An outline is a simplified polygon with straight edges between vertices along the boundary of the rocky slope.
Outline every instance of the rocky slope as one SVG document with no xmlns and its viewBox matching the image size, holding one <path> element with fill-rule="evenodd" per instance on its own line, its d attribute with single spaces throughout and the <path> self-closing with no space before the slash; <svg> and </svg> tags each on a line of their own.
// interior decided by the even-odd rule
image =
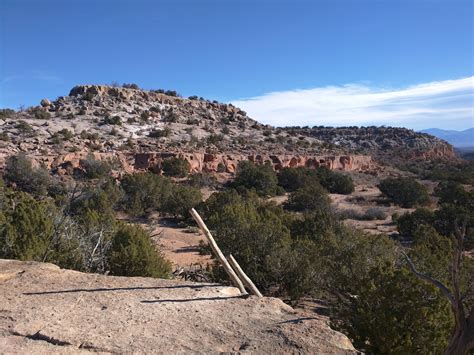
<svg viewBox="0 0 474 355">
<path fill-rule="evenodd" d="M 443 141 L 428 135 L 416 133 L 410 130 L 393 128 L 277 128 L 261 124 L 248 117 L 244 111 L 230 104 L 223 104 L 193 97 L 187 99 L 156 91 L 98 85 L 75 86 L 68 95 L 51 102 L 47 99 L 41 100 L 41 105 L 19 112 L 0 110 L 0 167 L 8 155 L 22 151 L 54 169 L 64 169 L 58 163 L 76 166 L 76 158 L 92 152 L 99 156 L 116 159 L 128 170 L 160 170 L 162 160 L 175 155 L 181 156 L 189 161 L 193 171 L 225 171 L 232 173 L 239 161 L 249 159 L 259 163 L 269 162 L 277 169 L 287 166 L 326 166 L 332 169 L 363 171 L 373 171 L 377 165 L 372 158 L 382 159 L 386 156 L 398 156 L 412 159 L 453 158 L 454 154 L 451 146 Z"/>
<path fill-rule="evenodd" d="M 327 127 L 314 127 L 312 128 L 289 128 L 288 130 L 294 133 L 316 138 L 325 142 L 329 145 L 336 147 L 345 147 L 354 151 L 373 156 L 380 159 L 388 157 L 407 159 L 418 159 L 427 160 L 440 158 L 455 159 L 455 155 L 453 147 L 445 141 L 425 133 L 416 132 L 412 130 L 404 128 L 384 127 L 341 127 L 337 128 Z"/>
<path fill-rule="evenodd" d="M 356 353 L 350 342 L 344 335 L 330 329 L 325 318 L 298 313 L 278 299 L 270 298 L 239 298 L 237 289 L 213 284 L 194 283 L 145 278 L 114 277 L 59 269 L 51 264 L 5 260 L 0 260 L 0 348 L 2 353 L 68 353 L 91 352 L 114 353 L 239 352 L 272 353 L 312 353 L 339 354 Z"/>
</svg>

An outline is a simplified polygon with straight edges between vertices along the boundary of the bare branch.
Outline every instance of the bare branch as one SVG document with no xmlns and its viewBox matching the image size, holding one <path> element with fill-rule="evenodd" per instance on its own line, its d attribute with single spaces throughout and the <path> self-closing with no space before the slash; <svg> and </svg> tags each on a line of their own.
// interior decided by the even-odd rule
<svg viewBox="0 0 474 355">
<path fill-rule="evenodd" d="M 430 283 L 439 289 L 448 299 L 453 307 L 456 307 L 456 302 L 454 297 L 450 291 L 442 282 L 418 271 L 410 258 L 406 253 L 402 251 L 402 253 L 405 257 L 412 272 L 420 279 Z"/>
</svg>

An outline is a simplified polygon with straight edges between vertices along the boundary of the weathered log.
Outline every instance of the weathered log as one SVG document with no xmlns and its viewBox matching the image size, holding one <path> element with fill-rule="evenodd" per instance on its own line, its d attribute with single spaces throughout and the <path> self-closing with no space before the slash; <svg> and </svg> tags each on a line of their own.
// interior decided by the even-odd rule
<svg viewBox="0 0 474 355">
<path fill-rule="evenodd" d="M 232 267 L 245 285 L 251 292 L 253 294 L 259 297 L 264 297 L 252 281 L 245 273 L 240 266 L 231 253 L 228 258 L 227 258 Z"/>
<path fill-rule="evenodd" d="M 243 284 L 227 260 L 215 241 L 212 235 L 205 224 L 200 216 L 193 207 L 190 211 L 192 216 L 206 237 L 215 255 L 221 264 L 231 280 L 234 284 L 238 287 L 242 294 L 247 294 L 247 293 Z"/>
</svg>

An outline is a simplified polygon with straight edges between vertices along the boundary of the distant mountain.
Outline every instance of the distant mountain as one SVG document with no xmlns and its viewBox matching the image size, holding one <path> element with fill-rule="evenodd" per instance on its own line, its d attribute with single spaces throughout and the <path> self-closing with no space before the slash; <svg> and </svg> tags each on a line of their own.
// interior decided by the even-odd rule
<svg viewBox="0 0 474 355">
<path fill-rule="evenodd" d="M 470 147 L 474 146 L 474 127 L 463 131 L 447 130 L 440 129 L 436 128 L 432 128 L 430 129 L 423 130 L 420 132 L 429 134 L 444 140 L 446 141 L 455 147 Z"/>
</svg>

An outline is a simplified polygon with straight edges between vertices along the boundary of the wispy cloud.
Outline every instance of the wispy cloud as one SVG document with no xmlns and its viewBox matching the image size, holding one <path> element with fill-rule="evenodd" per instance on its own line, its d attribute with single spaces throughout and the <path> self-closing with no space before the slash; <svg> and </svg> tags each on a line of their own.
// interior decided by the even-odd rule
<svg viewBox="0 0 474 355">
<path fill-rule="evenodd" d="M 474 76 L 460 79 L 431 82 L 399 89 L 382 88 L 368 85 L 350 84 L 339 86 L 331 86 L 300 90 L 273 92 L 256 97 L 237 100 L 232 103 L 245 110 L 253 118 L 261 122 L 277 126 L 306 125 L 346 126 L 355 125 L 381 125 L 402 126 L 418 129 L 434 127 L 454 129 L 474 127 Z"/>
<path fill-rule="evenodd" d="M 30 71 L 20 74 L 7 76 L 1 79 L 0 83 L 6 84 L 18 81 L 29 80 L 41 81 L 53 83 L 61 83 L 62 79 L 55 75 L 50 74 L 46 72 L 37 70 L 32 70 L 34 71 Z"/>
</svg>

